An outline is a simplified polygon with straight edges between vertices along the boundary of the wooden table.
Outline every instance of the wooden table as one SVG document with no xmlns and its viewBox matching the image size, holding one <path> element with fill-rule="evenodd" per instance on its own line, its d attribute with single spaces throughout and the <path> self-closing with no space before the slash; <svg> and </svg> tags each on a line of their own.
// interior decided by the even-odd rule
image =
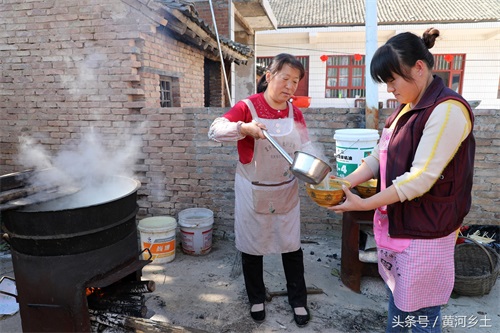
<svg viewBox="0 0 500 333">
<path fill-rule="evenodd" d="M 355 292 L 360 293 L 360 284 L 362 276 L 370 276 L 375 277 L 379 276 L 377 264 L 375 263 L 367 263 L 359 261 L 359 241 L 360 225 L 362 224 L 373 225 L 373 220 L 374 210 L 370 211 L 356 211 L 343 213 L 342 224 L 342 236 L 341 259 L 341 272 L 340 272 L 342 283 Z"/>
</svg>

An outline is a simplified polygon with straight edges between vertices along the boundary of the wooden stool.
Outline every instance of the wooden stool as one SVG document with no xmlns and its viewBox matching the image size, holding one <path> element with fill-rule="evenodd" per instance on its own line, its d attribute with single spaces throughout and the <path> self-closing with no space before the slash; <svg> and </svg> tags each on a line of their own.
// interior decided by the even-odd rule
<svg viewBox="0 0 500 333">
<path fill-rule="evenodd" d="M 359 242 L 360 224 L 373 224 L 373 219 L 374 211 L 355 211 L 343 213 L 342 224 L 342 236 L 341 259 L 341 271 L 340 273 L 342 282 L 349 288 L 355 292 L 360 293 L 360 284 L 362 276 L 370 276 L 375 277 L 379 276 L 377 264 L 375 263 L 367 263 L 359 261 Z"/>
</svg>

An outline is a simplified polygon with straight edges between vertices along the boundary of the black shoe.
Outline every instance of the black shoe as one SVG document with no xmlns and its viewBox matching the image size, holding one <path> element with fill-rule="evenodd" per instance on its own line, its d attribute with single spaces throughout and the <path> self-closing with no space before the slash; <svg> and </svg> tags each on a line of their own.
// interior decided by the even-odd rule
<svg viewBox="0 0 500 333">
<path fill-rule="evenodd" d="M 296 314 L 293 306 L 292 305 L 292 309 L 294 316 L 294 320 L 297 326 L 299 327 L 303 327 L 307 325 L 310 319 L 310 313 L 308 308 L 306 306 L 305 309 L 307 313 L 306 315 L 298 315 Z"/>
<path fill-rule="evenodd" d="M 265 319 L 266 315 L 265 310 L 265 304 L 263 310 L 254 312 L 250 311 L 250 314 L 253 320 L 258 323 L 262 323 Z"/>
</svg>

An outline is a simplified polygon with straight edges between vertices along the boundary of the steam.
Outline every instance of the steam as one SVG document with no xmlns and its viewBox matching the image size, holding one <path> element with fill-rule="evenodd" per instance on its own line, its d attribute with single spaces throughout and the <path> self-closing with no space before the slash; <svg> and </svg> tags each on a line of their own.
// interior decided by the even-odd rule
<svg viewBox="0 0 500 333">
<path fill-rule="evenodd" d="M 19 155 L 19 163 L 27 168 L 34 168 L 43 169 L 51 167 L 52 164 L 49 157 L 47 152 L 43 146 L 39 146 L 34 144 L 34 140 L 29 137 L 21 137 L 21 147 Z"/>
<path fill-rule="evenodd" d="M 33 175 L 28 181 L 29 185 L 41 189 L 48 189 L 37 194 L 35 201 L 41 202 L 48 201 L 44 204 L 29 206 L 29 210 L 52 210 L 72 208 L 99 203 L 117 198 L 133 190 L 137 183 L 129 178 L 133 176 L 133 168 L 140 150 L 140 136 L 123 135 L 117 139 L 107 141 L 98 133 L 92 131 L 84 135 L 79 143 L 68 147 L 52 155 L 40 144 L 30 137 L 22 137 L 20 146 L 19 161 L 25 168 L 34 170 Z M 60 194 L 61 198 L 50 201 L 46 200 L 56 197 Z"/>
<path fill-rule="evenodd" d="M 312 155 L 317 158 L 328 164 L 332 167 L 332 171 L 324 178 L 320 186 L 329 189 L 329 179 L 332 177 L 336 177 L 336 165 L 330 165 L 328 157 L 325 153 L 324 146 L 320 143 L 319 143 L 315 133 L 312 131 L 308 131 L 308 136 L 310 141 L 302 147 L 302 151 Z M 302 126 L 298 126 L 299 131 L 304 129 Z"/>
</svg>

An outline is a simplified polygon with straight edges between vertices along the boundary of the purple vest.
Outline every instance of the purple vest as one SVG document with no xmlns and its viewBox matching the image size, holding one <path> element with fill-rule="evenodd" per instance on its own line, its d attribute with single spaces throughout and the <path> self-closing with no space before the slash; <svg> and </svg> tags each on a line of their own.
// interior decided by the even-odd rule
<svg viewBox="0 0 500 333">
<path fill-rule="evenodd" d="M 473 173 L 475 149 L 475 140 L 472 131 L 463 142 L 454 156 L 430 190 L 420 197 L 404 202 L 397 202 L 388 206 L 389 232 L 391 237 L 414 238 L 437 238 L 446 236 L 458 228 L 469 211 L 471 204 L 471 192 L 473 180 Z M 433 81 L 413 110 L 402 116 L 398 121 L 388 146 L 387 177 L 387 188 L 391 185 L 393 179 L 410 170 L 426 122 L 436 106 L 443 101 L 451 99 L 458 100 L 466 106 L 470 114 L 472 129 L 474 122 L 474 116 L 468 103 L 458 94 L 445 86 L 441 78 L 435 76 Z M 385 126 L 389 127 L 404 106 L 403 104 L 387 120 Z"/>
</svg>

